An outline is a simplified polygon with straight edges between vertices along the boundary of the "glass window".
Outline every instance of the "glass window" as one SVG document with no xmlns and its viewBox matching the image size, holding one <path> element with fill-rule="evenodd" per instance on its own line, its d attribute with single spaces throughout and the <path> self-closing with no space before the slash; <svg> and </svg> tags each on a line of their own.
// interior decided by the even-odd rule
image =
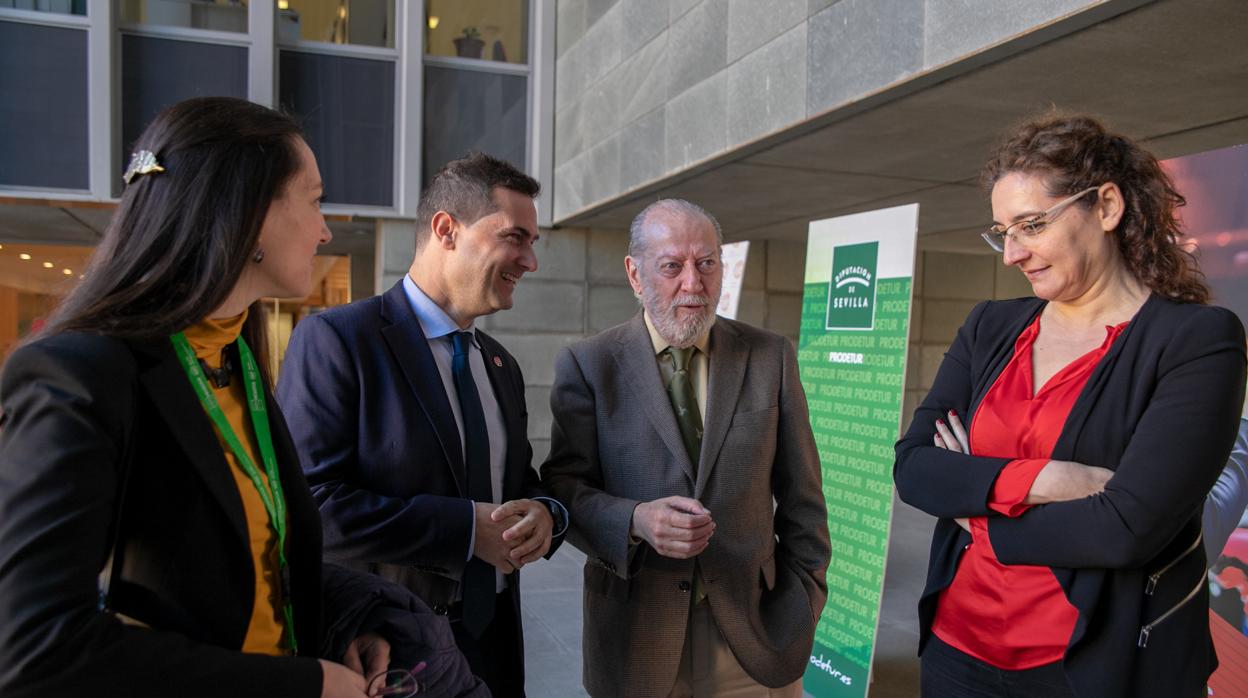
<svg viewBox="0 0 1248 698">
<path fill-rule="evenodd" d="M 88 147 L 87 32 L 82 30 L 0 21 L 0 65 L 6 66 L 4 79 L 0 79 L 0 167 L 0 185 L 78 189 L 89 189 Z"/>
<path fill-rule="evenodd" d="M 185 99 L 201 96 L 220 96 L 247 97 L 247 48 L 133 35 L 122 35 L 122 157 L 121 168 L 129 161 L 130 149 L 150 121 L 163 109 Z"/>
<path fill-rule="evenodd" d="M 301 41 L 310 41 L 394 48 L 395 6 L 394 0 L 278 0 L 277 38 L 280 43 L 289 45 Z"/>
<path fill-rule="evenodd" d="M 427 183 L 444 163 L 473 150 L 481 151 L 510 162 L 522 170 L 526 169 L 527 129 L 527 77 L 426 65 L 423 122 L 423 181 Z"/>
<path fill-rule="evenodd" d="M 140 24 L 243 33 L 248 32 L 248 19 L 247 0 L 122 0 L 122 22 Z"/>
<path fill-rule="evenodd" d="M 86 15 L 86 0 L 0 0 L 0 8 L 78 15 Z"/>
<path fill-rule="evenodd" d="M 425 48 L 427 55 L 468 58 L 522 64 L 528 63 L 528 0 L 425 0 L 426 20 Z"/>
<path fill-rule="evenodd" d="M 307 142 L 316 155 L 324 181 L 326 201 L 332 203 L 384 206 L 393 206 L 395 139 L 395 65 L 392 61 L 365 59 L 289 50 L 280 52 L 280 105 L 301 117 Z"/>
</svg>

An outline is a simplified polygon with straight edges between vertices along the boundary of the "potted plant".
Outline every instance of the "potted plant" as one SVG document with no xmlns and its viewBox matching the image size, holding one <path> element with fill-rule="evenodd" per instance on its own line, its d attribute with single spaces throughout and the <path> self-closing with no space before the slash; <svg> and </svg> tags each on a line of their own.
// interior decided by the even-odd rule
<svg viewBox="0 0 1248 698">
<path fill-rule="evenodd" d="M 484 43 L 479 32 L 475 26 L 470 26 L 464 28 L 461 36 L 452 40 L 456 47 L 457 55 L 461 57 L 481 59 L 483 50 Z"/>
</svg>

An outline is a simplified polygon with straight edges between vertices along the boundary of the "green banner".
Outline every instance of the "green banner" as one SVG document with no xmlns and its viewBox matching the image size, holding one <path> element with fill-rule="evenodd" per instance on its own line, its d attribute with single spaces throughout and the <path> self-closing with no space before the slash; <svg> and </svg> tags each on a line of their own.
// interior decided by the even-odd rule
<svg viewBox="0 0 1248 698">
<path fill-rule="evenodd" d="M 828 572 L 829 597 L 817 627 L 814 647 L 804 679 L 804 689 L 815 697 L 865 697 L 877 630 L 893 498 L 892 466 L 904 394 L 917 204 L 811 223 L 798 360 L 823 471 L 823 491 L 827 505 L 833 559 Z"/>
</svg>

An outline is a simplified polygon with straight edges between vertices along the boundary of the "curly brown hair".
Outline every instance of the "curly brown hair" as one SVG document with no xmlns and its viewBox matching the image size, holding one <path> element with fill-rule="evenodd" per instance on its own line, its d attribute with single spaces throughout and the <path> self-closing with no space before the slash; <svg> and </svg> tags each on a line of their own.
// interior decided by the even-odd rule
<svg viewBox="0 0 1248 698">
<path fill-rule="evenodd" d="M 1155 156 L 1125 136 L 1109 132 L 1101 122 L 1089 116 L 1051 113 L 1026 121 L 1008 133 L 982 171 L 982 182 L 989 191 L 1004 176 L 1015 171 L 1043 176 L 1050 196 L 1066 197 L 1084 189 L 1113 181 L 1122 192 L 1126 207 L 1115 233 L 1119 251 L 1129 270 L 1153 292 L 1176 301 L 1207 304 L 1211 294 L 1194 256 L 1180 245 L 1183 235 L 1175 210 L 1186 203 Z M 1082 200 L 1077 204 L 1090 209 L 1096 199 Z"/>
</svg>

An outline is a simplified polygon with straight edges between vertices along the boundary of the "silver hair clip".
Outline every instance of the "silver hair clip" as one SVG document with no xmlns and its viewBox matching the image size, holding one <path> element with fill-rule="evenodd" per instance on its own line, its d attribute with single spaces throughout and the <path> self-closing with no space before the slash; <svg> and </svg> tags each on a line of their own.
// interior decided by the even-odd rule
<svg viewBox="0 0 1248 698">
<path fill-rule="evenodd" d="M 144 174 L 164 172 L 165 170 L 157 161 L 155 155 L 151 151 L 145 150 L 140 150 L 133 153 L 129 164 L 123 176 L 124 182 L 128 185 L 135 176 Z"/>
</svg>

